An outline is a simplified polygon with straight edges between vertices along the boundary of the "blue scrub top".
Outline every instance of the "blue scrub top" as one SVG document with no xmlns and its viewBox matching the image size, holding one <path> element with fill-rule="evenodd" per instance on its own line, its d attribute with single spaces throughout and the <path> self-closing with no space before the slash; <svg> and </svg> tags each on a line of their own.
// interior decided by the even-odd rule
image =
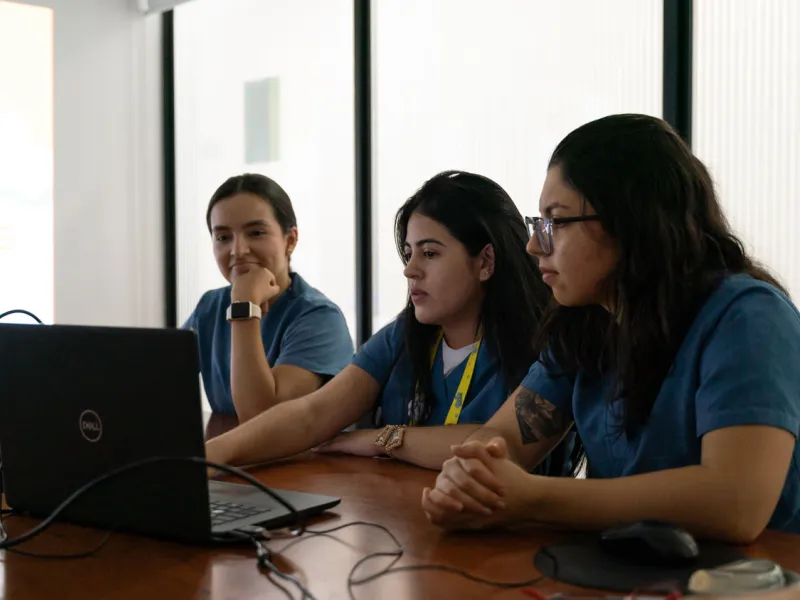
<svg viewBox="0 0 800 600">
<path fill-rule="evenodd" d="M 405 351 L 404 336 L 404 319 L 400 317 L 377 332 L 360 348 L 352 363 L 370 374 L 381 386 L 379 403 L 382 424 L 408 424 L 408 402 L 413 396 L 415 380 L 409 356 Z M 487 344 L 483 342 L 479 350 L 472 380 L 459 419 L 459 424 L 481 424 L 490 419 L 511 393 L 504 384 L 499 362 L 493 355 Z M 444 425 L 449 410 L 467 364 L 466 359 L 444 378 L 443 355 L 440 343 L 432 369 L 432 385 L 431 414 L 425 425 Z"/>
<path fill-rule="evenodd" d="M 270 308 L 261 323 L 262 337 L 268 363 L 272 367 L 285 364 L 297 366 L 322 376 L 326 380 L 335 375 L 350 363 L 354 352 L 353 343 L 344 317 L 339 307 L 318 290 L 312 287 L 297 273 L 291 273 L 292 284 Z M 231 285 L 206 292 L 183 327 L 193 329 L 197 335 L 202 378 L 209 404 L 214 412 L 235 413 L 230 386 L 231 325 L 226 321 L 226 312 L 230 302 Z"/>
<path fill-rule="evenodd" d="M 663 383 L 646 425 L 631 437 L 625 435 L 609 408 L 607 398 L 614 385 L 613 377 L 590 378 L 580 373 L 571 378 L 537 361 L 521 384 L 546 399 L 574 420 L 587 453 L 590 477 L 612 478 L 701 464 L 701 437 L 712 430 L 739 425 L 766 425 L 786 430 L 797 438 L 800 433 L 800 313 L 785 295 L 773 287 L 746 275 L 727 276 L 701 307 L 676 356 L 672 369 Z M 800 447 L 797 442 L 780 499 L 769 523 L 771 528 L 800 534 Z"/>
</svg>

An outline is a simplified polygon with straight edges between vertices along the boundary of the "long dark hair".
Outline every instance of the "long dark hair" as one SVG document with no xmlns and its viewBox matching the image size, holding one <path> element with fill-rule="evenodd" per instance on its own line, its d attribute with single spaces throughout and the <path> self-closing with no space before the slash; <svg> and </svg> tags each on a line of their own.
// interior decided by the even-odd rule
<svg viewBox="0 0 800 600">
<path fill-rule="evenodd" d="M 571 132 L 555 149 L 548 168 L 559 167 L 564 182 L 578 192 L 596 211 L 605 230 L 618 244 L 621 259 L 606 283 L 606 291 L 613 302 L 613 314 L 598 306 L 566 307 L 551 303 L 540 330 L 536 346 L 566 372 L 582 371 L 591 377 L 614 373 L 618 383 L 610 398 L 626 434 L 630 434 L 646 423 L 660 389 L 681 344 L 701 305 L 727 274 L 745 273 L 783 290 L 777 280 L 747 254 L 741 241 L 731 230 L 715 194 L 711 175 L 679 136 L 664 120 L 642 115 L 613 115 L 588 123 Z"/>
<path fill-rule="evenodd" d="M 298 225 L 291 201 L 288 195 L 278 183 L 268 177 L 261 174 L 247 173 L 230 177 L 214 192 L 207 207 L 206 220 L 209 231 L 211 233 L 211 213 L 214 206 L 219 202 L 240 193 L 247 193 L 255 195 L 271 205 L 275 217 L 279 224 L 284 235 L 288 234 L 292 228 Z"/>
<path fill-rule="evenodd" d="M 431 178 L 398 210 L 395 220 L 395 238 L 398 252 L 405 264 L 405 244 L 409 219 L 413 213 L 424 215 L 441 224 L 464 245 L 469 255 L 476 257 L 487 244 L 493 245 L 495 261 L 493 275 L 484 283 L 485 295 L 480 314 L 484 343 L 498 359 L 508 392 L 517 387 L 536 357 L 533 342 L 536 328 L 552 293 L 543 282 L 535 259 L 528 255 L 525 249 L 528 238 L 523 218 L 512 200 L 502 187 L 486 177 L 462 171 L 446 171 Z M 413 369 L 412 393 L 417 380 L 424 398 L 432 398 L 430 359 L 430 350 L 436 339 L 438 327 L 421 323 L 416 319 L 414 307 L 409 297 L 403 313 L 405 324 L 405 344 Z"/>
</svg>

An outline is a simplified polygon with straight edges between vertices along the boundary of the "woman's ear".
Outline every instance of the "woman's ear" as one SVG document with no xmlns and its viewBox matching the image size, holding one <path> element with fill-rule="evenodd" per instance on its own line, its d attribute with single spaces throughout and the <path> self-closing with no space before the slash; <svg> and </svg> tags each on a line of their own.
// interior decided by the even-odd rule
<svg viewBox="0 0 800 600">
<path fill-rule="evenodd" d="M 286 256 L 290 258 L 295 249 L 298 241 L 298 231 L 297 227 L 292 227 L 286 235 Z"/>
<path fill-rule="evenodd" d="M 487 244 L 481 251 L 479 255 L 480 261 L 480 281 L 483 282 L 488 281 L 494 273 L 495 263 L 495 254 L 492 244 Z"/>
</svg>

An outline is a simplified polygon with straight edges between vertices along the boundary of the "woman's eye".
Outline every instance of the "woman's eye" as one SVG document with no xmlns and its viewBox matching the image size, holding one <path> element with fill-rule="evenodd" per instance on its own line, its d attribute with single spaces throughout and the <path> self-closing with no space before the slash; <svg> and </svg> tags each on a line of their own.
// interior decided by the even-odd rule
<svg viewBox="0 0 800 600">
<path fill-rule="evenodd" d="M 266 232 L 258 230 L 259 231 L 252 231 L 249 233 L 250 237 L 260 237 L 264 235 L 265 235 Z"/>
<path fill-rule="evenodd" d="M 424 251 L 423 256 L 424 254 L 425 258 L 432 258 L 436 256 L 436 253 L 432 251 Z"/>
<path fill-rule="evenodd" d="M 215 237 L 215 241 L 222 243 L 228 240 L 228 236 L 224 235 L 218 235 Z"/>
<path fill-rule="evenodd" d="M 405 262 L 409 262 L 411 258 L 411 253 L 409 252 L 407 252 L 403 254 L 403 258 Z"/>
</svg>

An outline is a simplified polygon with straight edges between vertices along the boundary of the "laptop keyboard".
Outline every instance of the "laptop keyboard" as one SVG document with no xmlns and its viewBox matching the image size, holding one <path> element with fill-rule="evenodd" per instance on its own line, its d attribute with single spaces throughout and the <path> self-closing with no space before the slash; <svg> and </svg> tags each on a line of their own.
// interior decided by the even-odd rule
<svg viewBox="0 0 800 600">
<path fill-rule="evenodd" d="M 210 501 L 210 513 L 212 526 L 219 525 L 257 514 L 269 512 L 271 508 L 262 506 L 258 507 L 239 504 L 233 502 L 219 501 Z"/>
</svg>

